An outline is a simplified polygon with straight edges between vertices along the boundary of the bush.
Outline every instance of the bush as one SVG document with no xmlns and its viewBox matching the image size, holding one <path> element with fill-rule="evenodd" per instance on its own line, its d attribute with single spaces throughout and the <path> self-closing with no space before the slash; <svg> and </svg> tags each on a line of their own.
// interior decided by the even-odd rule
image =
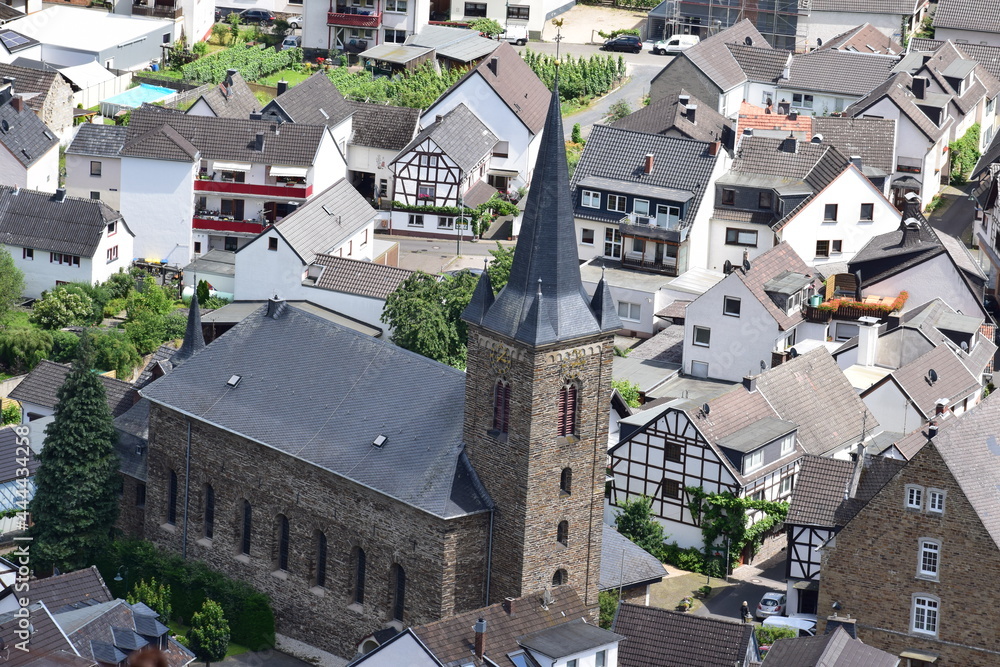
<svg viewBox="0 0 1000 667">
<path fill-rule="evenodd" d="M 636 408 L 641 407 L 640 393 L 640 389 L 638 385 L 628 380 L 612 380 L 612 387 L 618 391 L 629 407 Z"/>
<path fill-rule="evenodd" d="M 130 377 L 142 360 L 138 350 L 124 332 L 117 330 L 95 334 L 91 334 L 91 343 L 94 353 L 94 367 L 103 371 L 115 370 L 117 378 L 125 380 Z"/>
<path fill-rule="evenodd" d="M 19 407 L 16 403 L 12 402 L 0 412 L 0 425 L 18 424 L 21 420 L 21 411 Z"/>
<path fill-rule="evenodd" d="M 44 329 L 58 329 L 73 325 L 87 324 L 93 317 L 93 300 L 79 290 L 70 290 L 65 286 L 60 286 L 50 292 L 44 293 L 41 299 L 34 304 L 30 318 L 30 321 Z"/>
<path fill-rule="evenodd" d="M 609 33 L 604 32 L 599 30 L 598 33 L 603 39 L 612 39 L 620 35 L 628 35 L 641 36 L 640 30 L 632 28 L 634 29 L 616 29 Z"/>
<path fill-rule="evenodd" d="M 619 598 L 616 591 L 601 591 L 599 594 L 599 624 L 601 628 L 610 629 L 619 603 Z"/>
<path fill-rule="evenodd" d="M 199 56 L 203 56 L 207 54 L 208 50 L 208 42 L 196 42 L 191 48 L 193 53 Z"/>
<path fill-rule="evenodd" d="M 706 570 L 704 554 L 700 549 L 694 547 L 680 548 L 676 541 L 663 546 L 662 557 L 663 561 L 680 569 L 701 574 L 705 574 Z"/>
<path fill-rule="evenodd" d="M 186 332 L 187 318 L 183 315 L 179 313 L 173 313 L 164 317 L 165 341 L 169 341 L 183 338 Z"/>
<path fill-rule="evenodd" d="M 153 311 L 145 310 L 140 310 L 133 316 L 131 315 L 124 325 L 125 334 L 130 342 L 141 355 L 149 354 L 158 348 L 161 344 L 167 340 L 166 334 L 167 330 L 165 317 Z"/>
<path fill-rule="evenodd" d="M 967 181 L 967 176 L 975 166 L 980 157 L 979 145 L 980 133 L 980 126 L 978 123 L 971 126 L 964 135 L 949 145 L 951 164 L 951 185 L 964 185 Z"/>
<path fill-rule="evenodd" d="M 0 362 L 13 373 L 21 373 L 29 371 L 43 359 L 50 358 L 53 342 L 53 338 L 50 332 L 32 328 L 17 328 L 8 330 L 0 334 Z"/>
<path fill-rule="evenodd" d="M 610 107 L 607 115 L 609 122 L 615 122 L 624 118 L 631 114 L 632 112 L 630 105 L 626 100 L 622 99 L 612 104 Z"/>
<path fill-rule="evenodd" d="M 783 638 L 797 638 L 797 631 L 791 628 L 766 626 L 761 625 L 755 628 L 756 637 L 759 645 L 765 645 L 769 646 L 773 645 L 776 640 Z"/>
<path fill-rule="evenodd" d="M 59 363 L 68 363 L 73 361 L 76 357 L 80 341 L 79 336 L 73 332 L 67 331 L 56 330 L 51 332 L 53 342 L 51 354 L 49 359 Z"/>
</svg>

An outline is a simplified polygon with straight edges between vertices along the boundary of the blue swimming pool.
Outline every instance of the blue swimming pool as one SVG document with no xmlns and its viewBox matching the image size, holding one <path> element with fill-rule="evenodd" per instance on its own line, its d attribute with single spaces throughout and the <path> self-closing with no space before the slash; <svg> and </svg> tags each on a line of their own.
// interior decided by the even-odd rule
<svg viewBox="0 0 1000 667">
<path fill-rule="evenodd" d="M 140 106 L 144 103 L 150 103 L 162 100 L 177 92 L 172 89 L 143 83 L 138 86 L 103 100 L 102 103 L 107 103 L 125 107 L 136 108 Z"/>
</svg>

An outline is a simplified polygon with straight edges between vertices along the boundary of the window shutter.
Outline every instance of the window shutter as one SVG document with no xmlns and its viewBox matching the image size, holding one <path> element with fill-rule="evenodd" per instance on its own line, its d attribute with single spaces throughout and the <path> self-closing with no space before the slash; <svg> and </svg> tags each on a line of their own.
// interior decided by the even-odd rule
<svg viewBox="0 0 1000 667">
<path fill-rule="evenodd" d="M 576 419 L 577 395 L 577 389 L 575 385 L 570 385 L 566 390 L 566 404 L 563 435 L 570 435 L 575 433 Z"/>
<path fill-rule="evenodd" d="M 558 399 L 557 436 L 566 436 L 566 423 L 567 401 L 567 389 L 565 386 L 560 389 Z"/>
</svg>

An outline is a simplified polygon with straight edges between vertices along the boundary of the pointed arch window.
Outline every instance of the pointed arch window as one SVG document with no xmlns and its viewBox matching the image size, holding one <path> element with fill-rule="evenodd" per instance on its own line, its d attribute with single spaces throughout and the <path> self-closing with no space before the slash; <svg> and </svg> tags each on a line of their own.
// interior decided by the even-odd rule
<svg viewBox="0 0 1000 667">
<path fill-rule="evenodd" d="M 240 549 L 241 553 L 248 556 L 250 555 L 251 547 L 252 517 L 252 507 L 248 500 L 243 500 L 242 507 L 242 523 Z"/>
<path fill-rule="evenodd" d="M 576 434 L 577 421 L 578 389 L 577 383 L 569 382 L 560 389 L 558 398 L 557 435 L 562 437 Z"/>
<path fill-rule="evenodd" d="M 498 379 L 495 385 L 493 406 L 494 410 L 493 425 L 493 429 L 500 433 L 507 433 L 509 428 L 510 408 L 510 394 L 511 390 L 510 383 L 503 379 Z"/>
<path fill-rule="evenodd" d="M 404 568 L 398 564 L 394 564 L 392 570 L 392 620 L 403 622 L 404 617 L 405 605 L 405 598 L 406 576 Z"/>
<path fill-rule="evenodd" d="M 314 585 L 320 587 L 325 587 L 326 581 L 327 557 L 327 539 L 325 535 L 322 531 L 316 531 L 316 560 L 314 581 Z"/>
</svg>

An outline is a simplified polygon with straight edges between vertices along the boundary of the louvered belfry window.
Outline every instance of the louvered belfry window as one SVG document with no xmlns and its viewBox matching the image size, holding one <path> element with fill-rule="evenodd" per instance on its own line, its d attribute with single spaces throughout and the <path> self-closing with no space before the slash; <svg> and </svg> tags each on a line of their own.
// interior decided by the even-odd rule
<svg viewBox="0 0 1000 667">
<path fill-rule="evenodd" d="M 493 429 L 501 433 L 507 433 L 509 428 L 510 406 L 510 384 L 503 379 L 496 381 L 494 395 L 494 408 Z"/>
<path fill-rule="evenodd" d="M 578 400 L 578 389 L 576 384 L 572 383 L 568 383 L 561 388 L 559 392 L 558 403 L 558 415 L 557 436 L 566 436 L 575 434 L 576 428 L 576 419 Z"/>
</svg>

